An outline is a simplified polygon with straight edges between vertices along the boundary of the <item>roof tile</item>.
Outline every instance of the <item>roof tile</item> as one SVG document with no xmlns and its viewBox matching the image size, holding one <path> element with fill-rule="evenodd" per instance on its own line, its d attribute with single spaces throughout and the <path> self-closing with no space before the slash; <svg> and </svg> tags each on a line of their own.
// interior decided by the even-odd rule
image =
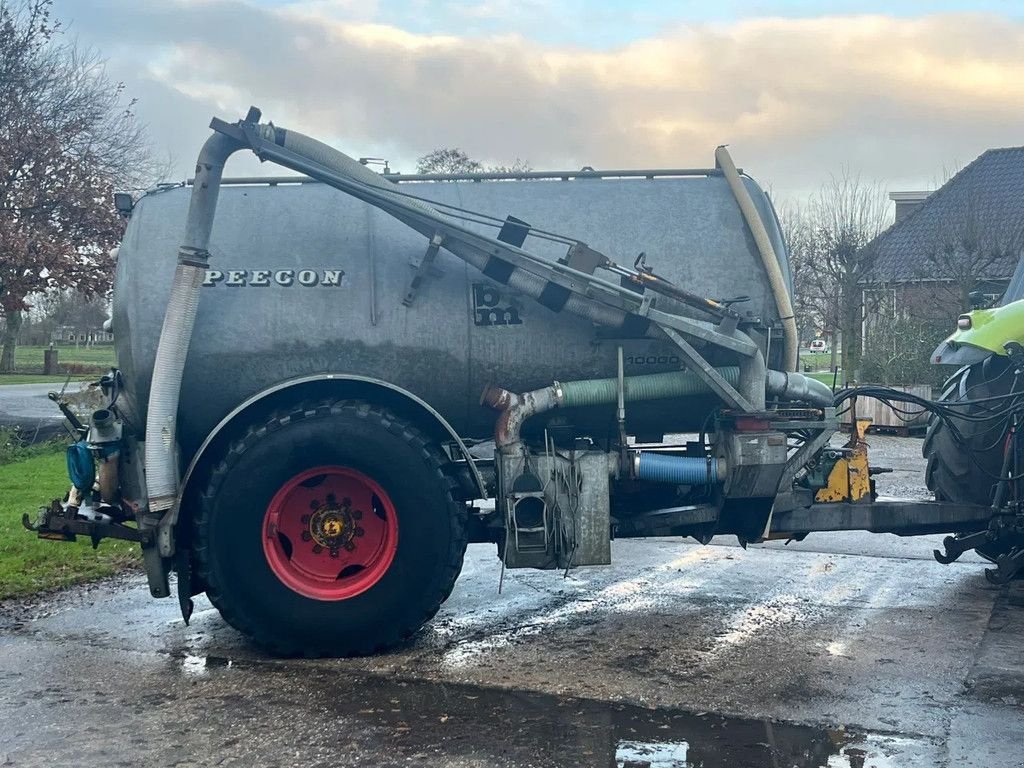
<svg viewBox="0 0 1024 768">
<path fill-rule="evenodd" d="M 982 247 L 984 251 L 1009 250 L 987 263 L 980 277 L 1004 280 L 1012 275 L 1024 242 L 1024 147 L 989 149 L 960 171 L 901 220 L 876 238 L 872 244 L 877 250 L 875 278 L 882 281 L 951 277 L 942 273 L 942 259 L 933 255 L 961 241 L 973 229 L 986 241 Z"/>
</svg>

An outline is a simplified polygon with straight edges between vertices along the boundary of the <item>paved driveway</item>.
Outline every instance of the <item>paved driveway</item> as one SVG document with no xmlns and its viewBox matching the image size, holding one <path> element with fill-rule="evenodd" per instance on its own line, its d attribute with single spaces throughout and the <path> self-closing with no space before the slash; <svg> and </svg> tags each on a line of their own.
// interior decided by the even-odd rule
<svg viewBox="0 0 1024 768">
<path fill-rule="evenodd" d="M 847 533 L 810 536 L 803 543 L 738 547 L 724 539 L 705 546 L 674 539 L 613 542 L 613 567 L 575 569 L 567 579 L 554 572 L 510 571 L 500 596 L 494 546 L 472 545 L 455 591 L 436 619 L 407 646 L 377 657 L 345 660 L 278 660 L 258 654 L 202 599 L 189 628 L 182 623 L 174 601 L 152 601 L 139 574 L 73 591 L 49 601 L 5 606 L 0 619 L 0 766 L 199 765 L 323 766 L 693 766 L 1010 768 L 1024 765 L 1024 588 L 989 586 L 977 557 L 942 567 L 930 555 L 939 538 L 914 539 Z M 919 489 L 919 444 L 874 439 L 880 454 L 901 471 L 882 478 Z"/>
</svg>

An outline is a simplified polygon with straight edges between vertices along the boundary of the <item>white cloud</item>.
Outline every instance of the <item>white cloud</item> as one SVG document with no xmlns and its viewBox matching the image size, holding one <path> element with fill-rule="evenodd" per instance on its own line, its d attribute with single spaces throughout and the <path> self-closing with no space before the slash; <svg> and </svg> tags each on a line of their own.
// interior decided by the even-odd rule
<svg viewBox="0 0 1024 768">
<path fill-rule="evenodd" d="M 114 40 L 98 23 L 90 30 L 99 46 L 116 45 L 112 64 L 133 59 L 143 66 L 144 79 L 127 78 L 149 109 L 146 89 L 155 83 L 182 99 L 236 117 L 251 103 L 261 106 L 267 119 L 334 141 L 353 154 L 396 153 L 404 162 L 437 146 L 458 146 L 483 159 L 528 158 L 536 166 L 688 166 L 710 164 L 715 145 L 730 142 L 738 161 L 780 191 L 809 189 L 843 163 L 894 185 L 927 182 L 943 167 L 969 160 L 988 146 L 1019 143 L 1024 127 L 1024 23 L 994 15 L 940 15 L 914 19 L 871 16 L 801 19 L 759 18 L 734 23 L 682 26 L 610 51 L 543 45 L 515 35 L 490 37 L 420 34 L 357 18 L 355 0 L 321 0 L 277 10 L 232 0 L 168 1 L 157 7 L 112 0 L 106 6 L 125 28 Z M 484 13 L 496 3 L 482 3 L 471 12 Z"/>
</svg>

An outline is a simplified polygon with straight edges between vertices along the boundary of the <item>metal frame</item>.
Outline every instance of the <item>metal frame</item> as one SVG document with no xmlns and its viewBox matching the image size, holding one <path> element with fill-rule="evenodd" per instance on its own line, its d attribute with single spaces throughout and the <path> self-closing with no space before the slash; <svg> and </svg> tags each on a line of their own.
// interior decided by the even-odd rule
<svg viewBox="0 0 1024 768">
<path fill-rule="evenodd" d="M 738 391 L 719 373 L 708 362 L 694 347 L 672 328 L 665 327 L 661 329 L 675 345 L 679 348 L 693 372 L 698 376 L 717 394 L 730 406 L 748 412 L 760 410 Z M 748 364 L 745 359 L 744 365 Z M 763 395 L 761 406 L 763 406 Z"/>
<path fill-rule="evenodd" d="M 583 169 L 575 171 L 539 171 L 476 173 L 450 173 L 405 174 L 397 173 L 383 174 L 381 178 L 395 183 L 433 181 L 471 181 L 475 182 L 509 180 L 554 180 L 620 178 L 640 178 L 644 179 L 721 176 L 722 172 L 715 168 L 678 168 L 674 169 L 609 169 L 603 170 Z M 251 176 L 224 178 L 221 185 L 269 185 L 325 183 L 309 175 L 293 176 Z M 194 178 L 189 178 L 183 183 L 188 186 L 194 183 Z"/>
<path fill-rule="evenodd" d="M 899 535 L 914 535 L 930 533 L 950 533 L 974 527 L 987 525 L 993 514 L 992 507 L 936 501 L 876 501 L 856 503 L 826 503 L 774 513 L 771 523 L 771 536 L 800 535 L 818 532 L 860 530 L 876 533 L 893 533 Z"/>
</svg>

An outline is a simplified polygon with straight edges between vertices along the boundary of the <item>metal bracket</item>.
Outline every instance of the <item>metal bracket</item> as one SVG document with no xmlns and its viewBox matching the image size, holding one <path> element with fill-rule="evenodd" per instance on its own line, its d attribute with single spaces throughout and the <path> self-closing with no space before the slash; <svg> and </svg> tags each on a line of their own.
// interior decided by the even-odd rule
<svg viewBox="0 0 1024 768">
<path fill-rule="evenodd" d="M 562 263 L 582 273 L 593 275 L 596 269 L 609 263 L 608 257 L 581 242 L 576 242 L 569 247 L 567 255 L 563 258 Z"/>
<path fill-rule="evenodd" d="M 650 311 L 656 304 L 656 294 L 650 293 L 644 293 L 641 303 L 635 314 L 645 317 L 649 316 Z"/>
<path fill-rule="evenodd" d="M 685 316 L 667 313 L 652 306 L 648 310 L 647 315 L 654 322 L 664 329 L 669 328 L 748 357 L 755 355 L 759 348 L 748 338 L 740 334 L 726 334 L 719 331 L 720 327 L 706 321 L 695 320 Z"/>
<path fill-rule="evenodd" d="M 753 405 L 710 365 L 706 359 L 681 335 L 671 328 L 660 325 L 662 331 L 673 341 L 683 354 L 690 368 L 717 394 L 732 407 L 747 412 L 754 411 Z"/>
<path fill-rule="evenodd" d="M 416 272 L 411 280 L 402 304 L 407 307 L 412 305 L 418 290 L 423 281 L 432 268 L 438 252 L 444 240 L 442 234 L 436 233 L 431 238 L 425 253 L 418 261 L 414 260 L 412 265 L 416 268 Z"/>
<path fill-rule="evenodd" d="M 781 491 L 791 490 L 792 485 L 799 470 L 803 468 L 812 456 L 828 443 L 837 426 L 834 415 L 832 418 L 818 423 L 811 422 L 804 428 L 821 430 L 817 435 L 803 443 L 787 461 L 779 486 Z"/>
</svg>

